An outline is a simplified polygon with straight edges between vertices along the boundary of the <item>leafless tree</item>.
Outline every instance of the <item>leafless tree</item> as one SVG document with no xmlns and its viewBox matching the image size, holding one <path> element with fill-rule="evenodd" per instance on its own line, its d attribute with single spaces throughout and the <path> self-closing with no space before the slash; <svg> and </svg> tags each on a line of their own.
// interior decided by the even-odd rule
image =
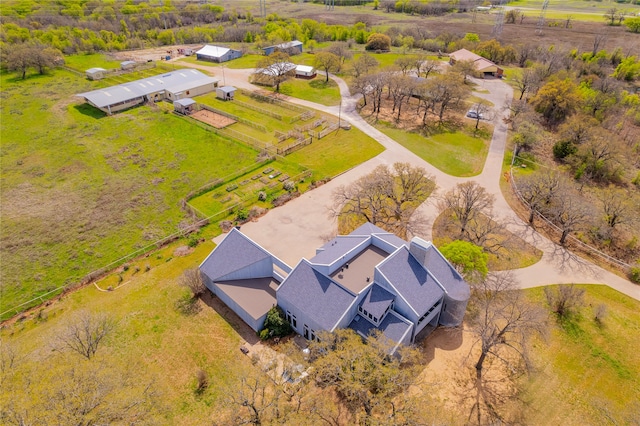
<svg viewBox="0 0 640 426">
<path fill-rule="evenodd" d="M 439 211 L 442 213 L 448 211 L 454 214 L 460 229 L 460 235 L 465 236 L 468 224 L 480 214 L 490 212 L 493 207 L 495 197 L 474 181 L 468 181 L 457 185 L 442 196 L 438 202 Z"/>
<path fill-rule="evenodd" d="M 436 112 L 440 123 L 443 123 L 445 112 L 455 108 L 460 105 L 461 101 L 467 97 L 470 91 L 466 85 L 460 85 L 455 73 L 450 72 L 443 75 L 439 75 L 435 78 L 428 80 L 425 85 L 426 93 L 425 98 L 432 101 L 433 108 Z"/>
<path fill-rule="evenodd" d="M 257 69 L 253 77 L 259 81 L 262 79 L 267 80 L 276 86 L 276 92 L 279 92 L 281 83 L 292 77 L 292 70 L 288 53 L 278 51 L 267 56 L 259 61 L 256 67 Z"/>
<path fill-rule="evenodd" d="M 527 68 L 522 71 L 521 75 L 517 75 L 513 80 L 516 87 L 519 90 L 520 94 L 518 99 L 521 101 L 525 93 L 531 92 L 535 93 L 540 82 L 539 76 L 539 72 L 534 68 Z"/>
<path fill-rule="evenodd" d="M 472 413 L 476 413 L 478 423 L 483 424 L 482 413 L 497 414 L 499 407 L 491 406 L 496 399 L 490 395 L 484 374 L 487 359 L 493 359 L 499 362 L 494 365 L 503 365 L 508 374 L 513 371 L 527 371 L 530 365 L 530 359 L 528 355 L 528 346 L 530 338 L 537 334 L 544 336 L 546 332 L 546 314 L 537 306 L 527 301 L 525 295 L 516 289 L 518 284 L 511 272 L 489 273 L 487 278 L 474 286 L 468 314 L 470 330 L 474 337 L 473 351 L 479 346 L 480 351 L 475 366 L 475 385 L 478 392 Z"/>
<path fill-rule="evenodd" d="M 584 305 L 583 298 L 585 290 L 577 287 L 572 284 L 570 285 L 548 286 L 544 288 L 545 296 L 550 307 L 554 313 L 558 315 L 559 318 L 565 318 L 574 313 Z"/>
<path fill-rule="evenodd" d="M 65 331 L 61 332 L 58 338 L 59 349 L 67 349 L 75 352 L 90 360 L 96 353 L 100 344 L 115 328 L 115 323 L 111 318 L 104 314 L 93 314 L 88 311 L 81 311 L 72 320 L 71 324 L 68 325 Z"/>
<path fill-rule="evenodd" d="M 388 82 L 389 91 L 393 99 L 393 105 L 392 112 L 395 112 L 397 107 L 398 113 L 395 121 L 400 121 L 402 106 L 406 99 L 410 99 L 414 92 L 415 84 L 413 79 L 405 75 L 396 74 L 389 77 Z"/>
<path fill-rule="evenodd" d="M 415 66 L 416 60 L 415 56 L 404 55 L 397 58 L 394 63 L 400 70 L 403 75 L 407 75 L 408 72 L 410 72 L 411 68 Z"/>
<path fill-rule="evenodd" d="M 618 9 L 614 7 L 613 8 L 609 8 L 603 16 L 608 23 L 608 24 L 612 26 L 615 25 L 616 17 L 618 13 Z"/>
<path fill-rule="evenodd" d="M 491 107 L 488 101 L 484 100 L 485 99 L 481 99 L 475 102 L 471 108 L 471 110 L 476 112 L 475 123 L 475 130 L 478 130 L 480 119 L 492 120 L 492 117 L 488 116 L 491 111 Z"/>
<path fill-rule="evenodd" d="M 589 224 L 593 216 L 593 211 L 585 202 L 575 190 L 567 185 L 562 185 L 558 190 L 557 195 L 549 205 L 545 207 L 544 213 L 560 228 L 561 232 L 559 243 L 563 245 L 566 243 L 566 239 L 571 232 L 581 229 Z"/>
<path fill-rule="evenodd" d="M 367 74 L 377 67 L 379 65 L 378 61 L 369 54 L 364 53 L 353 62 L 353 72 L 355 77 L 357 78 Z"/>
<path fill-rule="evenodd" d="M 355 216 L 403 237 L 410 233 L 414 235 L 420 231 L 424 225 L 424 218 L 416 213 L 416 209 L 428 196 L 435 188 L 435 180 L 423 169 L 419 167 L 413 167 L 405 163 L 395 163 L 392 170 L 385 166 L 378 166 L 369 174 L 362 177 L 348 186 L 341 186 L 334 191 L 333 196 L 334 203 L 333 214 L 337 217 L 344 217 Z"/>
<path fill-rule="evenodd" d="M 613 188 L 608 188 L 598 193 L 598 197 L 601 203 L 605 222 L 612 229 L 619 225 L 629 223 L 640 218 L 638 216 L 639 210 L 638 205 L 633 203 L 638 201 L 625 190 Z"/>
<path fill-rule="evenodd" d="M 549 205 L 554 198 L 560 186 L 560 179 L 558 173 L 544 171 L 538 172 L 528 175 L 522 177 L 517 184 L 518 189 L 523 200 L 527 203 L 529 210 L 529 214 L 528 223 L 533 224 L 535 213 L 544 210 L 544 206 Z"/>
<path fill-rule="evenodd" d="M 459 60 L 451 67 L 451 71 L 460 74 L 463 78 L 463 83 L 467 83 L 467 76 L 472 76 L 473 77 L 477 75 L 476 65 L 474 61 L 470 60 Z"/>
<path fill-rule="evenodd" d="M 332 53 L 336 55 L 340 58 L 341 64 L 344 64 L 346 60 L 351 59 L 353 55 L 350 50 L 347 42 L 333 42 L 327 49 L 327 51 Z"/>
<path fill-rule="evenodd" d="M 430 60 L 429 59 L 425 60 L 419 61 L 419 65 L 416 65 L 416 70 L 419 77 L 424 73 L 424 78 L 428 78 L 431 73 L 437 73 L 440 68 L 441 62 L 437 60 Z"/>
<path fill-rule="evenodd" d="M 206 287 L 202 275 L 198 267 L 185 270 L 179 279 L 179 285 L 188 288 L 191 292 L 194 299 L 199 297 L 206 291 Z"/>
<path fill-rule="evenodd" d="M 602 32 L 595 35 L 594 38 L 593 46 L 592 51 L 592 56 L 594 56 L 597 54 L 601 47 L 606 41 L 608 37 L 608 36 L 607 32 Z"/>
</svg>

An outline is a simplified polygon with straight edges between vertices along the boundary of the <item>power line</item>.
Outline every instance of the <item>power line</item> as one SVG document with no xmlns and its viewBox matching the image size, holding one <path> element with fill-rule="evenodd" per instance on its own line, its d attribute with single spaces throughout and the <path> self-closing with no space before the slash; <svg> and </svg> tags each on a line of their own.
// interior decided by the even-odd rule
<svg viewBox="0 0 640 426">
<path fill-rule="evenodd" d="M 545 0 L 542 6 L 541 12 L 537 23 L 536 30 L 536 34 L 538 35 L 542 35 L 543 33 L 543 28 L 545 24 L 545 16 L 549 1 L 550 0 Z"/>
</svg>

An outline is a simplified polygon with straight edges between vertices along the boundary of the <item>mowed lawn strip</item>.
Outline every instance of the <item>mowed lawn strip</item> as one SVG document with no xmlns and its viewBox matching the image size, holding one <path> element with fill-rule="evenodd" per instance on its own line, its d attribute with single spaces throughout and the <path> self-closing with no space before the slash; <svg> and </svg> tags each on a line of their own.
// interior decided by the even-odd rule
<svg viewBox="0 0 640 426">
<path fill-rule="evenodd" d="M 178 201 L 191 190 L 254 163 L 258 153 L 245 145 L 219 137 L 174 115 L 139 107 L 108 117 L 97 109 L 81 102 L 73 94 L 93 89 L 91 83 L 66 71 L 55 71 L 53 75 L 36 76 L 20 82 L 5 74 L 0 78 L 7 107 L 2 109 L 3 136 L 2 159 L 2 230 L 2 307 L 9 308 L 59 286 L 75 282 L 88 273 L 176 231 L 179 223 L 186 218 Z"/>
<path fill-rule="evenodd" d="M 327 83 L 324 76 L 318 74 L 314 79 L 310 80 L 293 78 L 286 81 L 280 85 L 280 93 L 290 96 L 329 106 L 339 105 L 341 97 L 338 85 L 331 79 Z M 275 90 L 275 88 L 267 88 L 270 90 Z"/>
<path fill-rule="evenodd" d="M 478 175 L 482 170 L 488 151 L 489 141 L 461 132 L 436 134 L 431 136 L 425 136 L 415 133 L 389 127 L 383 124 L 375 126 L 381 131 L 438 169 L 450 175 L 461 177 L 468 177 Z"/>
<path fill-rule="evenodd" d="M 539 341 L 533 346 L 532 353 L 536 367 L 523 397 L 531 408 L 528 414 L 528 424 L 626 424 L 640 412 L 640 338 L 640 302 L 630 298 L 604 285 L 579 285 L 585 290 L 584 303 L 578 314 L 560 322 L 553 316 L 551 333 L 547 341 Z M 530 297 L 542 305 L 547 305 L 542 287 L 526 290 Z M 606 313 L 601 322 L 596 321 L 594 310 L 600 305 L 606 306 Z M 546 407 L 542 411 L 537 407 Z"/>
</svg>

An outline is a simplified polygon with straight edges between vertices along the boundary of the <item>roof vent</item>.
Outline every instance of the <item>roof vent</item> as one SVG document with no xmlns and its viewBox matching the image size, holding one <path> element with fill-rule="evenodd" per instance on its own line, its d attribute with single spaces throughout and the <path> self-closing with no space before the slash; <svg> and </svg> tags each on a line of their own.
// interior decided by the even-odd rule
<svg viewBox="0 0 640 426">
<path fill-rule="evenodd" d="M 366 280 L 366 282 L 370 282 L 370 277 L 367 277 Z"/>
</svg>

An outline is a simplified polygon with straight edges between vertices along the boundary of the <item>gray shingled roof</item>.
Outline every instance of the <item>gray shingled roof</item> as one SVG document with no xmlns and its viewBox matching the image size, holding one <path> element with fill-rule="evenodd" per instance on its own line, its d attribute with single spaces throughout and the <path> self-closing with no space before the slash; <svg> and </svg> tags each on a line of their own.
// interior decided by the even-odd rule
<svg viewBox="0 0 640 426">
<path fill-rule="evenodd" d="M 369 222 L 367 222 L 357 228 L 348 235 L 362 235 L 383 234 L 391 234 L 383 229 L 376 226 Z"/>
<path fill-rule="evenodd" d="M 76 96 L 83 97 L 97 107 L 100 108 L 126 101 L 164 90 L 175 92 L 183 91 L 193 87 L 198 87 L 203 85 L 217 82 L 219 80 L 207 76 L 198 70 L 190 69 L 181 69 L 167 73 L 93 91 L 77 94 Z"/>
<path fill-rule="evenodd" d="M 271 256 L 271 254 L 252 241 L 238 230 L 233 227 L 230 232 L 201 264 L 200 268 L 213 282 L 218 281 L 230 273 L 237 271 Z"/>
<path fill-rule="evenodd" d="M 321 265 L 329 265 L 343 257 L 346 254 L 364 242 L 370 237 L 366 236 L 352 236 L 351 234 L 347 236 L 339 236 L 322 246 L 320 252 L 310 260 L 311 263 Z"/>
<path fill-rule="evenodd" d="M 403 247 L 390 256 L 378 266 L 379 271 L 385 276 L 398 292 L 414 310 L 417 315 L 421 316 L 439 300 L 444 295 L 444 291 L 440 287 L 432 276 L 428 274 L 426 269 L 414 258 L 406 247 Z"/>
<path fill-rule="evenodd" d="M 374 284 L 369 291 L 360 304 L 362 308 L 375 317 L 379 319 L 382 317 L 389 305 L 394 301 L 395 297 L 392 293 L 388 292 L 387 290 L 376 284 Z"/>
<path fill-rule="evenodd" d="M 358 314 L 348 326 L 365 337 L 370 335 L 373 331 L 377 329 L 383 332 L 386 337 L 397 343 L 400 342 L 407 332 L 410 332 L 412 325 L 409 321 L 394 311 L 390 311 L 381 324 L 377 327 L 376 327 Z M 395 352 L 398 346 L 396 346 L 391 353 Z"/>
<path fill-rule="evenodd" d="M 470 293 L 470 287 L 462 277 L 433 245 L 430 246 L 426 260 L 426 266 L 429 271 L 445 289 L 446 293 L 451 297 L 457 300 L 468 300 Z"/>
<path fill-rule="evenodd" d="M 408 243 L 406 241 L 399 237 L 394 234 L 376 234 L 373 238 L 378 238 L 392 245 L 397 248 L 399 248 L 403 246 L 408 246 Z"/>
<path fill-rule="evenodd" d="M 351 305 L 355 302 L 356 296 L 323 274 L 315 270 L 306 259 L 302 259 L 299 263 L 277 289 L 277 300 L 286 300 L 300 309 L 311 319 L 325 330 L 332 331 Z"/>
<path fill-rule="evenodd" d="M 175 104 L 173 105 L 178 104 L 182 106 L 189 106 L 195 104 L 197 102 L 190 98 L 185 98 L 183 99 L 176 100 L 172 103 Z"/>
</svg>

